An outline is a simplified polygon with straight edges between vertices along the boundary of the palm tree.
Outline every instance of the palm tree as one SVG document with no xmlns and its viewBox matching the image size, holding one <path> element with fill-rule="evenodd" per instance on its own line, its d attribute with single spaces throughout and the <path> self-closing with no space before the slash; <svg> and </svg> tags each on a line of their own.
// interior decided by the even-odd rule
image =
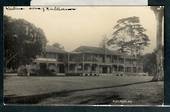
<svg viewBox="0 0 170 112">
<path fill-rule="evenodd" d="M 164 11 L 164 7 L 162 6 L 151 6 L 151 10 L 154 12 L 157 24 L 156 39 L 157 43 L 156 46 L 157 44 L 156 49 L 156 67 L 157 65 L 156 70 L 156 72 L 152 80 L 155 81 L 163 80 L 164 79 L 163 68 L 163 54 L 162 45 L 163 47 L 162 42 L 162 37 L 163 39 L 162 32 L 162 26 L 163 22 L 161 21 L 163 21 Z"/>
</svg>

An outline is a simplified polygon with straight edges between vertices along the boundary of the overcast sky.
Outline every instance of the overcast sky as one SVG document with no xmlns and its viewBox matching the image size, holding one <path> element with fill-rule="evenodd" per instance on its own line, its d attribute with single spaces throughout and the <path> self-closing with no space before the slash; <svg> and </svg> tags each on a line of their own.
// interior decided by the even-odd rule
<svg viewBox="0 0 170 112">
<path fill-rule="evenodd" d="M 78 47 L 82 45 L 91 46 L 98 46 L 103 37 L 103 35 L 107 35 L 109 39 L 110 37 L 111 39 L 111 34 L 113 33 L 112 29 L 116 23 L 117 20 L 123 18 L 134 16 L 136 16 L 140 18 L 141 23 L 146 30 L 147 30 L 146 33 L 149 37 L 151 41 L 151 45 L 147 48 L 145 49 L 145 53 L 152 52 L 154 48 L 155 50 L 156 44 L 156 23 L 154 14 L 149 7 L 145 6 L 146 7 L 142 6 L 134 7 L 135 6 L 123 7 L 117 6 L 113 7 L 109 6 L 91 7 L 84 6 L 82 7 L 76 7 L 75 6 L 76 10 L 68 11 L 43 11 L 45 12 L 39 10 L 35 11 L 26 9 L 27 10 L 8 10 L 4 9 L 4 14 L 10 16 L 14 18 L 22 18 L 34 24 L 44 30 L 46 36 L 49 43 L 50 44 L 57 42 L 63 45 L 67 51 L 71 51 Z M 64 8 L 68 8 L 70 7 L 66 7 Z"/>
</svg>

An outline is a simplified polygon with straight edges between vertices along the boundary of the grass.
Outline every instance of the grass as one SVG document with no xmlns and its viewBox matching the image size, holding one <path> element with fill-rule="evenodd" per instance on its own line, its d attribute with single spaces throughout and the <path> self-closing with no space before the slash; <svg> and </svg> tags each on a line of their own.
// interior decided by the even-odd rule
<svg viewBox="0 0 170 112">
<path fill-rule="evenodd" d="M 149 81 L 153 78 L 149 76 L 107 76 L 85 77 L 77 77 L 79 76 L 73 77 L 26 77 L 10 76 L 12 77 L 7 77 L 4 81 L 4 95 L 8 97 L 27 96 L 44 94 L 55 93 L 47 97 L 43 99 L 42 97 L 41 101 L 36 102 L 38 103 L 43 104 L 116 104 L 116 103 L 112 101 L 115 99 L 115 101 L 124 99 L 128 100 L 132 100 L 135 104 L 139 103 L 144 104 L 157 104 L 161 102 L 162 102 L 163 96 L 163 82 L 159 82 L 139 83 Z M 59 93 L 61 94 L 56 94 Z"/>
</svg>

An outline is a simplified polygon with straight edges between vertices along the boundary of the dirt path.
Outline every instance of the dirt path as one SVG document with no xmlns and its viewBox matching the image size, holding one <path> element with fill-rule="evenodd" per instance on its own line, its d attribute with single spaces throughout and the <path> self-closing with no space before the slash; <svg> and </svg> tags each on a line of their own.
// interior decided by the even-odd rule
<svg viewBox="0 0 170 112">
<path fill-rule="evenodd" d="M 130 104 L 144 105 L 148 104 L 153 105 L 161 105 L 163 102 L 163 83 L 161 82 L 150 82 L 146 83 L 134 84 L 125 86 L 109 88 L 103 88 L 99 89 L 87 90 L 81 91 L 69 92 L 63 96 L 54 96 L 43 100 L 39 102 L 40 106 L 42 104 L 69 104 L 67 105 L 73 104 L 92 105 L 107 105 L 125 104 L 132 105 Z"/>
</svg>

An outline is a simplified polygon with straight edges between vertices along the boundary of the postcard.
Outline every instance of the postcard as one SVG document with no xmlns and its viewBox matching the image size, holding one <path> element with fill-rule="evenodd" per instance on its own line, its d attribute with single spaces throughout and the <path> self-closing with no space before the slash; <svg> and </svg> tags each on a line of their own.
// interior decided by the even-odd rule
<svg viewBox="0 0 170 112">
<path fill-rule="evenodd" d="M 24 6 L 5 6 L 4 9 L 3 21 L 4 27 L 4 50 L 5 54 L 4 59 L 4 103 L 9 104 L 58 105 L 86 105 L 90 106 L 95 105 L 161 105 L 164 103 L 164 39 L 164 6 Z"/>
</svg>

